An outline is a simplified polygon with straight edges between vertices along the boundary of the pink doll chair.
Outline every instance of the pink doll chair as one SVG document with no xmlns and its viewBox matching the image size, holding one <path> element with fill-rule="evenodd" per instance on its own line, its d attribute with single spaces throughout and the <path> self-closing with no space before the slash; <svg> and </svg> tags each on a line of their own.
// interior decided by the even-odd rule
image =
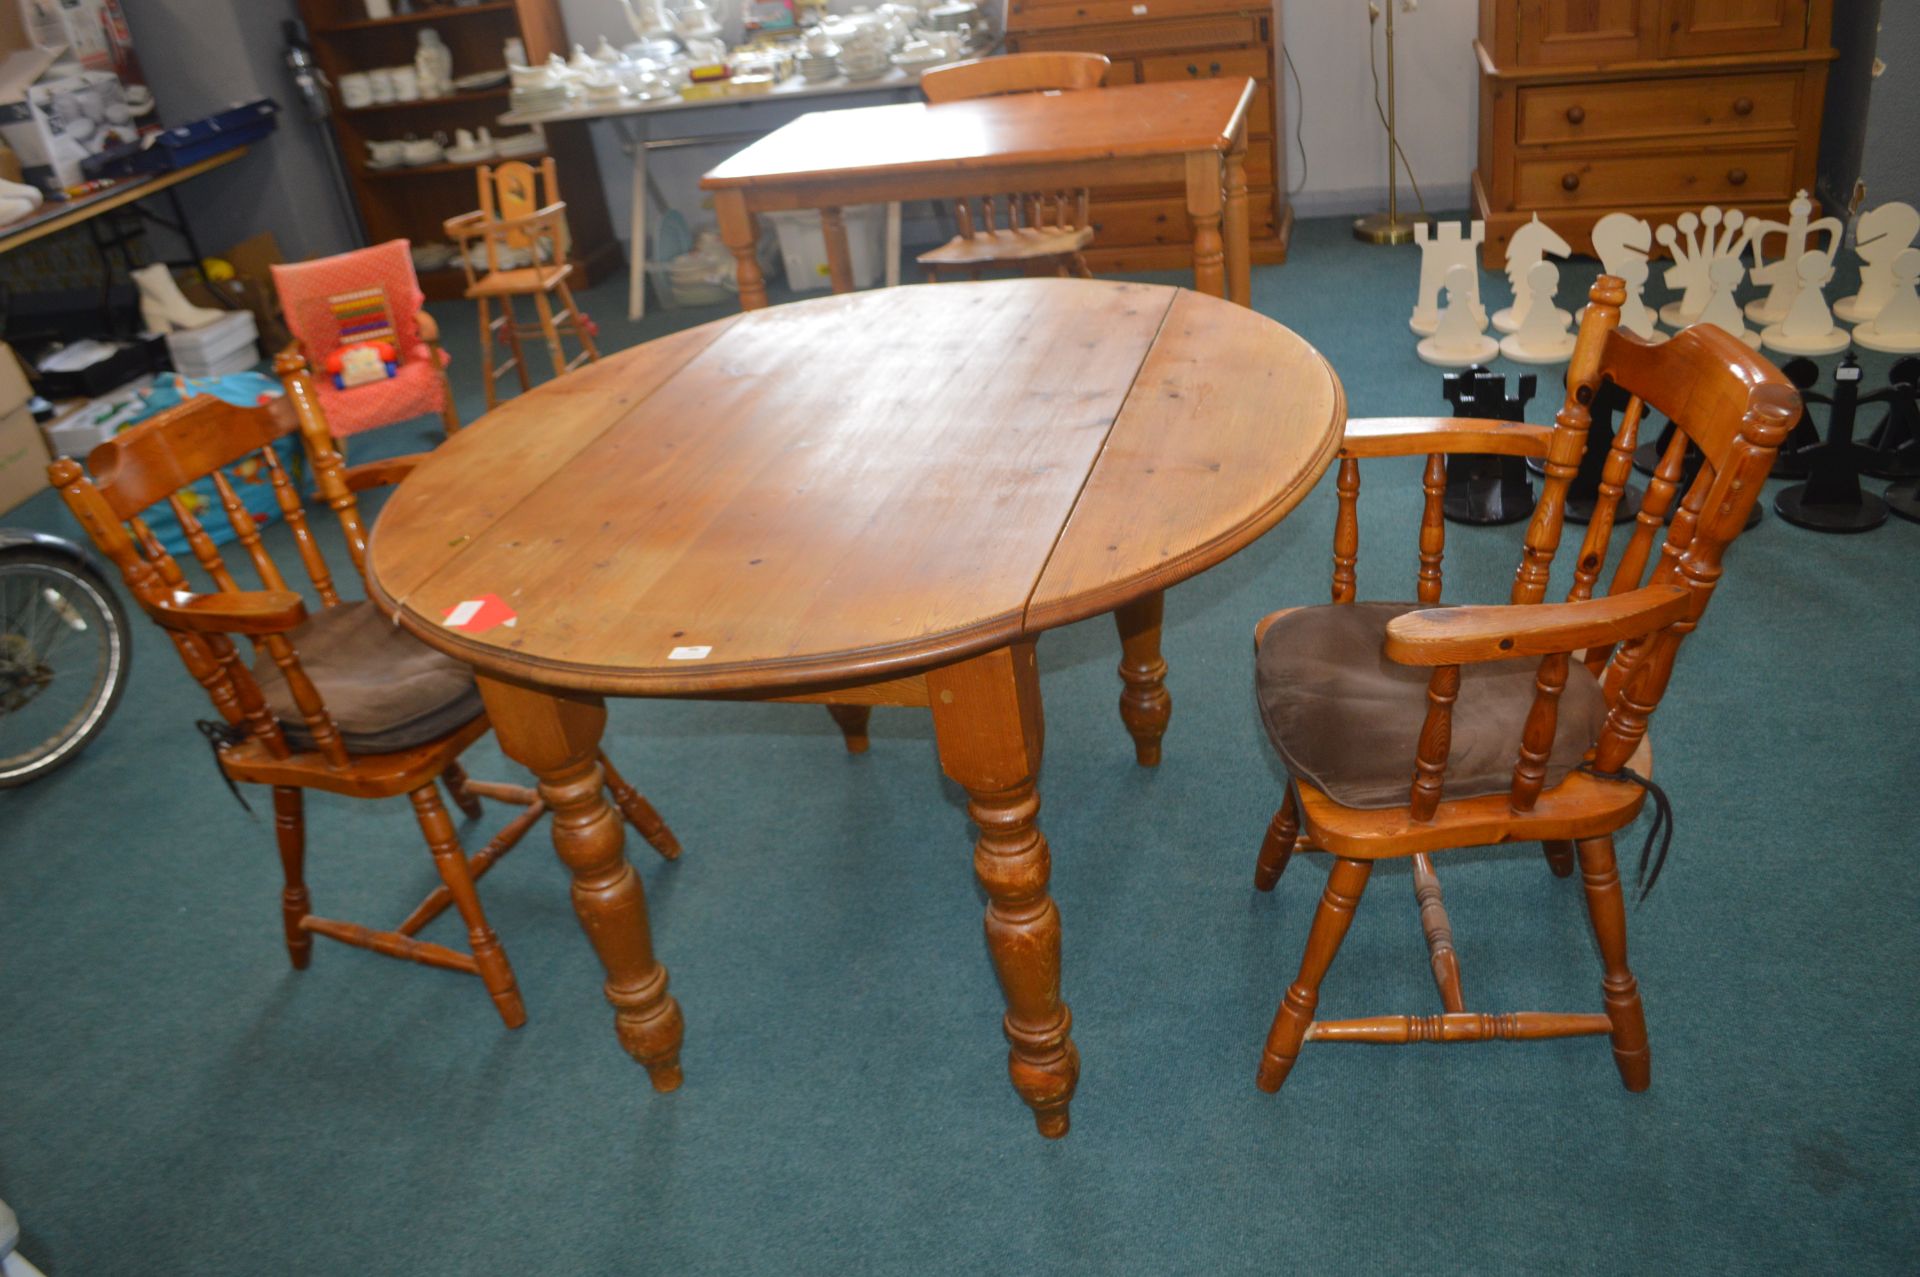
<svg viewBox="0 0 1920 1277">
<path fill-rule="evenodd" d="M 449 436 L 461 427 L 444 367 L 449 359 L 440 348 L 437 324 L 423 308 L 424 298 L 415 273 L 408 240 L 397 240 L 329 257 L 271 268 L 285 318 L 297 349 L 313 371 L 323 410 L 334 437 L 338 438 L 438 412 Z M 342 389 L 326 371 L 334 352 L 365 343 L 389 343 L 395 354 L 390 375 Z"/>
</svg>

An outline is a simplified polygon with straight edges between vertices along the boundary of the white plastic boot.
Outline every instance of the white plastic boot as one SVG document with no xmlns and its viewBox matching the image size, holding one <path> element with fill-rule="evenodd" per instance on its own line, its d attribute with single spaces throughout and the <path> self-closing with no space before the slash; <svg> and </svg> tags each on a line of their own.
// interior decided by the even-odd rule
<svg viewBox="0 0 1920 1277">
<path fill-rule="evenodd" d="M 193 305 L 182 293 L 165 263 L 155 263 L 130 273 L 130 277 L 139 288 L 141 320 L 152 331 L 163 334 L 176 329 L 194 329 L 213 323 L 224 316 L 225 311 Z"/>
</svg>

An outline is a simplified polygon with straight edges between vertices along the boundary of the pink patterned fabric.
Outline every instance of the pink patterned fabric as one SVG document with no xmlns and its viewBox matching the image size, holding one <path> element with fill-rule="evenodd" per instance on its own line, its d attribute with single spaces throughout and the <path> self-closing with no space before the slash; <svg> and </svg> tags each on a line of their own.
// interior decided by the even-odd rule
<svg viewBox="0 0 1920 1277">
<path fill-rule="evenodd" d="M 400 239 L 343 254 L 271 268 L 287 324 L 313 369 L 331 432 L 338 438 L 441 411 L 446 386 L 432 363 L 434 352 L 419 337 L 417 317 L 424 300 L 412 262 L 409 240 Z M 332 299 L 349 292 L 376 287 L 385 291 L 400 365 L 394 377 L 341 391 L 323 369 L 327 358 L 342 344 Z"/>
</svg>

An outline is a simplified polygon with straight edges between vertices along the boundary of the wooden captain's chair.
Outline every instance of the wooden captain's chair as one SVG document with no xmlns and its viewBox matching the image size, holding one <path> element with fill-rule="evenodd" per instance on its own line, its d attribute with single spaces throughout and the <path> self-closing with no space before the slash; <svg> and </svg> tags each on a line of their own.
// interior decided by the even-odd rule
<svg viewBox="0 0 1920 1277">
<path fill-rule="evenodd" d="M 1738 341 L 1710 325 L 1695 326 L 1656 346 L 1617 329 L 1624 286 L 1606 275 L 1593 286 L 1554 427 L 1465 419 L 1387 419 L 1350 422 L 1339 462 L 1332 605 L 1278 611 L 1256 627 L 1257 693 L 1264 722 L 1291 779 L 1258 857 L 1255 886 L 1270 891 L 1297 849 L 1321 850 L 1335 857 L 1297 976 L 1279 1005 L 1257 1073 L 1261 1088 L 1278 1090 L 1306 1040 L 1367 1043 L 1460 1042 L 1607 1034 L 1628 1091 L 1649 1086 L 1650 1060 L 1640 994 L 1627 962 L 1625 912 L 1612 839 L 1641 813 L 1654 763 L 1646 725 L 1666 690 L 1679 644 L 1698 625 L 1722 572 L 1722 554 L 1741 530 L 1800 404 L 1784 376 Z M 1570 875 L 1576 852 L 1604 971 L 1601 1013 L 1469 1013 L 1432 855 L 1449 848 L 1540 840 L 1554 874 Z M 1508 606 L 1440 607 L 1445 455 L 1457 452 L 1545 457 L 1546 474 Z M 1408 856 L 1443 1013 L 1316 1021 L 1319 990 L 1377 860 Z M 1426 454 L 1416 604 L 1354 603 L 1360 458 Z M 1566 603 L 1544 604 L 1567 497 L 1589 431 L 1589 406 L 1608 381 L 1631 396 L 1605 462 L 1598 505 L 1582 541 Z M 1646 407 L 1676 422 L 1605 596 L 1594 597 Z M 1688 439 L 1705 461 L 1673 511 Z"/>
<path fill-rule="evenodd" d="M 1089 221 L 1088 191 L 1034 192 L 961 198 L 952 205 L 958 232 L 949 242 L 916 258 L 936 283 L 942 270 L 963 270 L 976 279 L 985 268 L 1015 266 L 1032 271 L 1048 269 L 1062 276 L 1091 277 L 1082 253 L 1095 237 Z M 1111 61 L 1105 55 L 1079 52 L 1029 52 L 963 61 L 928 71 L 922 78 L 921 89 L 930 104 L 1024 93 L 1094 90 L 1102 86 Z"/>
<path fill-rule="evenodd" d="M 230 784 L 269 785 L 285 885 L 282 900 L 285 941 L 294 968 L 307 967 L 315 933 L 390 956 L 479 976 L 509 1029 L 526 1017 L 509 962 L 481 907 L 475 884 L 543 815 L 544 804 L 530 787 L 470 781 L 458 758 L 490 729 L 470 669 L 420 644 L 363 600 L 342 599 L 274 445 L 299 432 L 323 499 L 336 513 L 354 566 L 364 572 L 366 535 L 354 493 L 404 477 L 416 458 L 389 459 L 347 469 L 333 444 L 313 382 L 298 355 L 285 354 L 277 365 L 289 394 L 267 406 L 243 409 L 203 395 L 146 421 L 93 449 L 85 469 L 69 457 L 54 462 L 49 476 L 98 549 L 115 564 L 138 605 L 165 631 L 220 716 L 203 727 L 213 739 L 220 770 Z M 305 878 L 304 792 L 311 789 L 367 799 L 407 796 L 443 884 L 395 927 L 376 929 L 312 914 Z M 318 605 L 288 586 L 226 470 L 250 458 L 258 458 L 257 481 L 270 483 Z M 201 478 L 211 478 L 225 517 L 259 581 L 258 588 L 243 588 L 182 492 Z M 468 858 L 436 788 L 442 782 L 465 816 L 477 819 L 483 797 L 522 808 L 484 849 Z M 647 802 L 602 760 L 608 788 L 627 820 L 665 857 L 679 855 L 677 841 Z M 140 516 L 159 501 L 168 502 L 211 589 L 195 589 Z M 419 938 L 419 933 L 451 904 L 468 929 L 465 951 Z"/>
</svg>

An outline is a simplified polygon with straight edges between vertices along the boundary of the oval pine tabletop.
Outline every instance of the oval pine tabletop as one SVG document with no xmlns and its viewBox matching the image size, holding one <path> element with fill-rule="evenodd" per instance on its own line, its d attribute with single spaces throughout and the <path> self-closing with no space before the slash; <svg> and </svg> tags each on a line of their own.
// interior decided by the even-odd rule
<svg viewBox="0 0 1920 1277">
<path fill-rule="evenodd" d="M 626 350 L 502 405 L 428 455 L 386 503 L 369 543 L 369 589 L 379 605 L 425 641 L 488 672 L 556 688 L 638 696 L 769 691 L 898 677 L 1109 610 L 1205 570 L 1273 527 L 1311 488 L 1336 453 L 1346 414 L 1342 385 L 1319 353 L 1284 326 L 1241 307 L 1180 288 L 1102 281 L 1027 279 L 907 287 L 822 298 L 730 317 Z"/>
</svg>

